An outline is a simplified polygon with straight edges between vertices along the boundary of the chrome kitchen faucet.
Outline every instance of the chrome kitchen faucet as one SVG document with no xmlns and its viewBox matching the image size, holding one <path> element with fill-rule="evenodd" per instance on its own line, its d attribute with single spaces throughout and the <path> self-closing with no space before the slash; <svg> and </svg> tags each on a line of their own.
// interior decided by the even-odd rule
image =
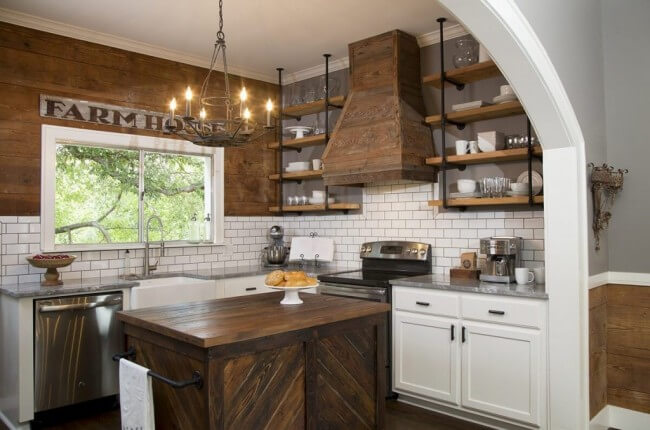
<svg viewBox="0 0 650 430">
<path fill-rule="evenodd" d="M 150 246 L 151 242 L 149 240 L 150 222 L 154 219 L 158 220 L 159 225 L 160 237 L 160 241 L 156 242 L 159 244 L 160 252 L 159 258 L 164 256 L 163 223 L 160 217 L 156 215 L 153 215 L 147 219 L 145 230 L 145 250 L 144 261 L 143 276 L 149 276 L 153 271 L 157 270 L 158 260 L 152 265 L 150 262 Z"/>
</svg>

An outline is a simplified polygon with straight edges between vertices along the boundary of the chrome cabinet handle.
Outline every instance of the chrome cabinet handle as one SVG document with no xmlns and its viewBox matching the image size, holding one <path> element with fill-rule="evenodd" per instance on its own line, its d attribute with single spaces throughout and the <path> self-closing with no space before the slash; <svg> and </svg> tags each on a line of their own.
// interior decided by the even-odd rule
<svg viewBox="0 0 650 430">
<path fill-rule="evenodd" d="M 122 303 L 122 297 L 115 297 L 115 298 L 99 302 L 95 302 L 80 304 L 52 305 L 43 305 L 39 306 L 39 312 L 44 313 L 53 312 L 57 312 L 71 310 L 86 310 L 101 307 L 111 306 L 118 305 Z"/>
</svg>

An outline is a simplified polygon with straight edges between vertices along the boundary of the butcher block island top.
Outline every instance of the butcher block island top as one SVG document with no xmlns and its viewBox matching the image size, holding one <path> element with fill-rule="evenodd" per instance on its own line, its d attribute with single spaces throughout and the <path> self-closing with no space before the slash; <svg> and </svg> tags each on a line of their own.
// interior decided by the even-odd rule
<svg viewBox="0 0 650 430">
<path fill-rule="evenodd" d="M 386 389 L 386 360 L 385 353 L 388 304 L 324 295 L 300 294 L 304 303 L 299 305 L 280 305 L 284 293 L 269 293 L 256 295 L 120 312 L 117 317 L 122 321 L 132 360 L 173 381 L 187 381 L 200 374 L 201 383 L 178 388 L 153 378 L 154 404 L 156 428 L 257 429 L 384 428 L 384 400 Z"/>
<path fill-rule="evenodd" d="M 390 305 L 374 302 L 332 296 L 301 293 L 302 305 L 280 305 L 284 293 L 269 293 L 225 299 L 118 312 L 118 320 L 200 347 L 205 348 L 259 338 L 385 312 L 390 311 Z"/>
</svg>

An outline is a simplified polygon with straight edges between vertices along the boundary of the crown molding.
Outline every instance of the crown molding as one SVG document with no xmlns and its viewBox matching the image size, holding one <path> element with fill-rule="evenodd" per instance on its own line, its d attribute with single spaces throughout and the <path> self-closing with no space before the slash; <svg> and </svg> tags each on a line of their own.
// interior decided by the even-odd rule
<svg viewBox="0 0 650 430">
<path fill-rule="evenodd" d="M 151 56 L 205 68 L 210 66 L 207 56 L 199 56 L 137 41 L 130 39 L 64 23 L 0 7 L 0 20 L 12 24 L 99 44 Z M 240 76 L 272 83 L 278 82 L 275 75 L 262 73 L 233 65 L 229 65 L 229 73 Z"/>
<path fill-rule="evenodd" d="M 286 79 L 283 79 L 283 84 L 289 84 L 293 83 L 314 77 L 323 75 L 325 73 L 324 64 L 320 64 L 312 67 L 287 74 Z M 440 30 L 434 30 L 434 31 L 420 35 L 416 37 L 418 45 L 420 48 L 439 43 L 440 39 Z M 444 28 L 444 39 L 445 41 L 469 34 L 460 24 L 454 24 Z M 343 57 L 330 62 L 330 71 L 335 71 L 347 68 L 349 67 L 349 57 Z"/>
<path fill-rule="evenodd" d="M 440 30 L 434 30 L 434 31 L 420 35 L 416 37 L 418 45 L 421 47 L 424 47 L 439 43 L 440 39 Z M 444 27 L 444 39 L 445 41 L 470 34 L 470 33 L 459 24 L 455 24 Z"/>
<path fill-rule="evenodd" d="M 318 76 L 324 75 L 325 71 L 325 65 L 323 63 L 318 65 L 287 74 L 283 79 L 283 85 L 294 83 Z M 329 65 L 329 72 L 332 72 L 348 68 L 349 66 L 349 57 L 346 57 L 330 60 Z"/>
<path fill-rule="evenodd" d="M 209 68 L 209 62 L 207 57 L 193 55 L 155 45 L 145 43 L 122 37 L 64 23 L 0 7 L 0 20 L 8 23 L 103 45 L 195 66 Z M 324 64 L 318 65 L 286 74 L 283 80 L 284 85 L 323 75 L 325 71 Z M 229 72 L 235 75 L 277 84 L 277 77 L 273 74 L 262 73 L 233 65 L 229 65 Z M 439 29 L 417 36 L 417 42 L 420 47 L 429 46 L 439 42 L 440 38 Z M 453 24 L 444 28 L 444 41 L 469 34 L 460 24 Z M 349 67 L 349 57 L 344 57 L 330 61 L 330 71 L 342 70 Z"/>
</svg>

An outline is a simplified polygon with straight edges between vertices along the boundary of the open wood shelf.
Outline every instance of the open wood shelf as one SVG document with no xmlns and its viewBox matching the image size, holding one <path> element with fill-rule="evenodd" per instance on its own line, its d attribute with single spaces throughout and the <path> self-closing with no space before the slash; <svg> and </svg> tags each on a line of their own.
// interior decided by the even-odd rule
<svg viewBox="0 0 650 430">
<path fill-rule="evenodd" d="M 492 152 L 483 152 L 474 154 L 456 155 L 447 155 L 447 162 L 452 164 L 469 165 L 488 163 L 496 163 L 527 160 L 528 156 L 528 147 L 518 148 L 494 151 Z M 442 156 L 426 158 L 426 164 L 433 166 L 442 166 Z M 533 154 L 537 156 L 542 156 L 542 147 L 536 144 L 533 148 Z"/>
<path fill-rule="evenodd" d="M 483 107 L 461 111 L 448 113 L 446 117 L 449 121 L 453 121 L 459 123 L 467 123 L 492 119 L 517 115 L 526 113 L 519 101 L 512 101 L 499 104 L 490 105 Z M 433 126 L 437 126 L 441 125 L 441 114 L 427 116 L 425 119 L 426 123 Z"/>
<path fill-rule="evenodd" d="M 467 84 L 496 76 L 500 76 L 501 72 L 493 61 L 489 61 L 475 64 L 466 67 L 450 70 L 446 72 L 446 77 L 458 84 Z M 423 78 L 422 81 L 424 85 L 430 85 L 441 89 L 441 73 L 436 74 L 428 75 Z M 446 85 L 455 85 L 450 82 L 446 80 Z"/>
<path fill-rule="evenodd" d="M 325 211 L 325 204 L 320 204 L 318 205 L 284 205 L 282 208 L 283 212 L 314 212 Z M 356 203 L 333 203 L 329 205 L 329 211 L 338 211 L 359 210 L 361 206 Z M 274 206 L 269 208 L 269 212 L 280 212 L 279 206 Z"/>
<path fill-rule="evenodd" d="M 282 179 L 285 180 L 298 180 L 296 181 L 311 179 L 318 179 L 322 178 L 323 170 L 306 170 L 308 171 L 290 172 L 286 172 L 282 174 Z M 280 180 L 280 174 L 273 174 L 269 175 L 269 179 L 276 181 Z"/>
<path fill-rule="evenodd" d="M 326 134 L 318 134 L 296 139 L 283 140 L 283 148 L 290 148 L 295 149 L 307 147 L 312 146 L 317 146 L 326 143 Z M 269 144 L 268 147 L 270 149 L 279 149 L 279 142 L 276 141 Z"/>
<path fill-rule="evenodd" d="M 326 111 L 325 100 L 323 99 L 312 102 L 298 105 L 288 106 L 283 109 L 283 114 L 287 116 L 294 117 L 298 117 L 316 113 L 322 112 Z M 345 101 L 345 96 L 337 96 L 333 97 L 329 97 L 329 101 L 331 105 L 341 106 L 342 107 Z"/>
<path fill-rule="evenodd" d="M 528 196 L 509 196 L 505 197 L 465 198 L 447 199 L 447 205 L 451 207 L 482 206 L 505 205 L 528 205 L 529 201 Z M 428 203 L 429 206 L 442 206 L 443 204 L 442 200 L 430 200 Z M 543 195 L 535 196 L 533 198 L 534 203 L 538 204 L 542 204 L 544 200 Z"/>
</svg>

